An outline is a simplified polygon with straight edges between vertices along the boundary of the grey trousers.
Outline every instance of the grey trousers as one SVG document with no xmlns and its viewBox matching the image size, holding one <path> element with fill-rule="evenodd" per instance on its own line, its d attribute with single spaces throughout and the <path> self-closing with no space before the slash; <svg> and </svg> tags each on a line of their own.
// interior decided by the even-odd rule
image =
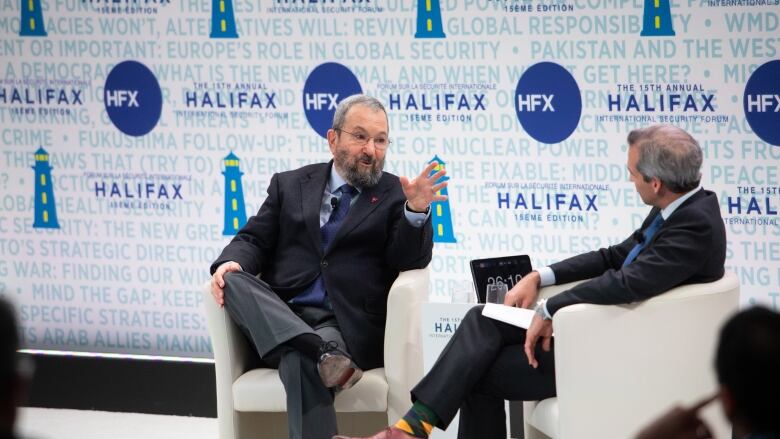
<svg viewBox="0 0 780 439">
<path fill-rule="evenodd" d="M 288 430 L 290 439 L 329 439 L 337 433 L 336 413 L 333 404 L 335 392 L 325 387 L 318 374 L 316 361 L 283 343 L 303 334 L 317 334 L 325 341 L 337 341 L 342 350 L 347 350 L 333 311 L 315 307 L 291 306 L 284 302 L 262 282 L 252 275 L 241 272 L 225 274 L 225 308 L 232 319 L 238 325 L 254 347 L 265 366 L 277 369 L 287 395 Z"/>
</svg>

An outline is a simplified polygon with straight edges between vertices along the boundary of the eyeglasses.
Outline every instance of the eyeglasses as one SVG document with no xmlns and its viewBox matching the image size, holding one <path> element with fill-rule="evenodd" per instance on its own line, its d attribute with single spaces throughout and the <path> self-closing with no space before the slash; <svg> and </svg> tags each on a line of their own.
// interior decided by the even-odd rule
<svg viewBox="0 0 780 439">
<path fill-rule="evenodd" d="M 373 139 L 375 149 L 384 150 L 393 142 L 385 136 L 371 137 L 361 133 L 353 133 L 340 129 L 336 130 L 343 132 L 352 136 L 354 145 L 363 146 L 367 145 L 369 141 Z"/>
</svg>

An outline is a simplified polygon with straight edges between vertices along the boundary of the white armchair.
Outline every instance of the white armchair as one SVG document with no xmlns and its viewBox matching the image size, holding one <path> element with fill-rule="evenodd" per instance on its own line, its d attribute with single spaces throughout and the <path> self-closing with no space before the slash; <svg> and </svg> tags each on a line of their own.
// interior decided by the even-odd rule
<svg viewBox="0 0 780 439">
<path fill-rule="evenodd" d="M 410 404 L 410 389 L 421 379 L 423 369 L 420 324 L 421 303 L 427 298 L 429 281 L 429 268 L 402 272 L 391 288 L 388 299 L 384 351 L 385 367 L 365 371 L 363 377 L 353 388 L 339 393 L 334 401 L 341 433 L 366 435 L 382 428 L 402 416 Z M 252 351 L 243 335 L 224 310 L 216 305 L 210 293 L 210 285 L 205 285 L 203 290 L 207 321 L 213 347 L 215 363 L 219 435 L 220 439 L 261 438 L 271 439 L 287 438 L 286 409 L 286 395 L 276 369 L 261 369 L 247 370 Z"/>
<path fill-rule="evenodd" d="M 729 316 L 738 309 L 739 285 L 737 277 L 728 271 L 723 278 L 712 283 L 681 286 L 641 303 L 624 306 L 610 306 L 579 304 L 563 308 L 556 313 L 554 321 L 557 398 L 524 403 L 525 438 L 625 439 L 633 437 L 639 429 L 676 403 L 687 404 L 714 392 L 717 386 L 714 370 L 714 353 L 720 327 Z M 730 438 L 730 429 L 716 409 L 708 411 L 715 438 Z M 542 288 L 541 295 L 548 297 L 569 288 L 574 284 Z"/>
</svg>

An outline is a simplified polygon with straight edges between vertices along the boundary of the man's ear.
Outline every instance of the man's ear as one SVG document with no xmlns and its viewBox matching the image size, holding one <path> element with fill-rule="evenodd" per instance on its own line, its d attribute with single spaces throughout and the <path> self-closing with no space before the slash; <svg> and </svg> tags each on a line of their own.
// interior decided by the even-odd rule
<svg viewBox="0 0 780 439">
<path fill-rule="evenodd" d="M 337 135 L 336 130 L 332 129 L 329 129 L 326 134 L 328 142 L 329 148 L 332 154 L 335 155 L 336 147 L 336 139 Z"/>
<path fill-rule="evenodd" d="M 663 196 L 665 191 L 665 188 L 663 184 L 659 178 L 655 177 L 653 177 L 650 182 L 652 187 L 655 194 L 659 196 Z"/>
</svg>

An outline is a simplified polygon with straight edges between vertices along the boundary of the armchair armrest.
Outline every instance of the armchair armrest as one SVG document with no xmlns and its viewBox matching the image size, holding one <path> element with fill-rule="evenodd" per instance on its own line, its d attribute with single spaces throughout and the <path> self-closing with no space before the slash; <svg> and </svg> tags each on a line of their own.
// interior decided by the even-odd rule
<svg viewBox="0 0 780 439">
<path fill-rule="evenodd" d="M 230 384 L 247 370 L 249 366 L 248 362 L 252 351 L 245 337 L 237 326 L 230 318 L 224 308 L 217 305 L 211 293 L 210 281 L 203 286 L 204 304 L 209 331 L 211 338 L 214 357 L 217 367 L 228 366 L 223 371 Z M 217 369 L 217 376 L 220 377 L 220 371 Z"/>
<path fill-rule="evenodd" d="M 556 285 L 552 285 L 540 288 L 539 293 L 539 299 L 546 299 L 558 294 L 571 288 L 578 284 L 587 281 L 585 280 L 577 281 L 565 284 Z"/>
<path fill-rule="evenodd" d="M 241 331 L 229 317 L 226 311 L 217 305 L 211 293 L 210 281 L 204 284 L 202 291 L 204 298 L 203 302 L 205 310 L 207 325 L 211 340 L 215 363 L 215 367 L 217 394 L 217 408 L 218 412 L 220 437 L 233 437 L 233 432 L 237 430 L 237 421 L 233 403 L 232 383 L 248 369 L 248 363 L 252 351 Z"/>
<path fill-rule="evenodd" d="M 384 351 L 385 374 L 388 382 L 388 422 L 392 423 L 403 415 L 411 403 L 410 390 L 422 377 L 423 373 L 422 347 L 420 321 L 421 305 L 427 298 L 429 286 L 429 268 L 401 272 L 391 288 L 388 296 Z"/>
</svg>

